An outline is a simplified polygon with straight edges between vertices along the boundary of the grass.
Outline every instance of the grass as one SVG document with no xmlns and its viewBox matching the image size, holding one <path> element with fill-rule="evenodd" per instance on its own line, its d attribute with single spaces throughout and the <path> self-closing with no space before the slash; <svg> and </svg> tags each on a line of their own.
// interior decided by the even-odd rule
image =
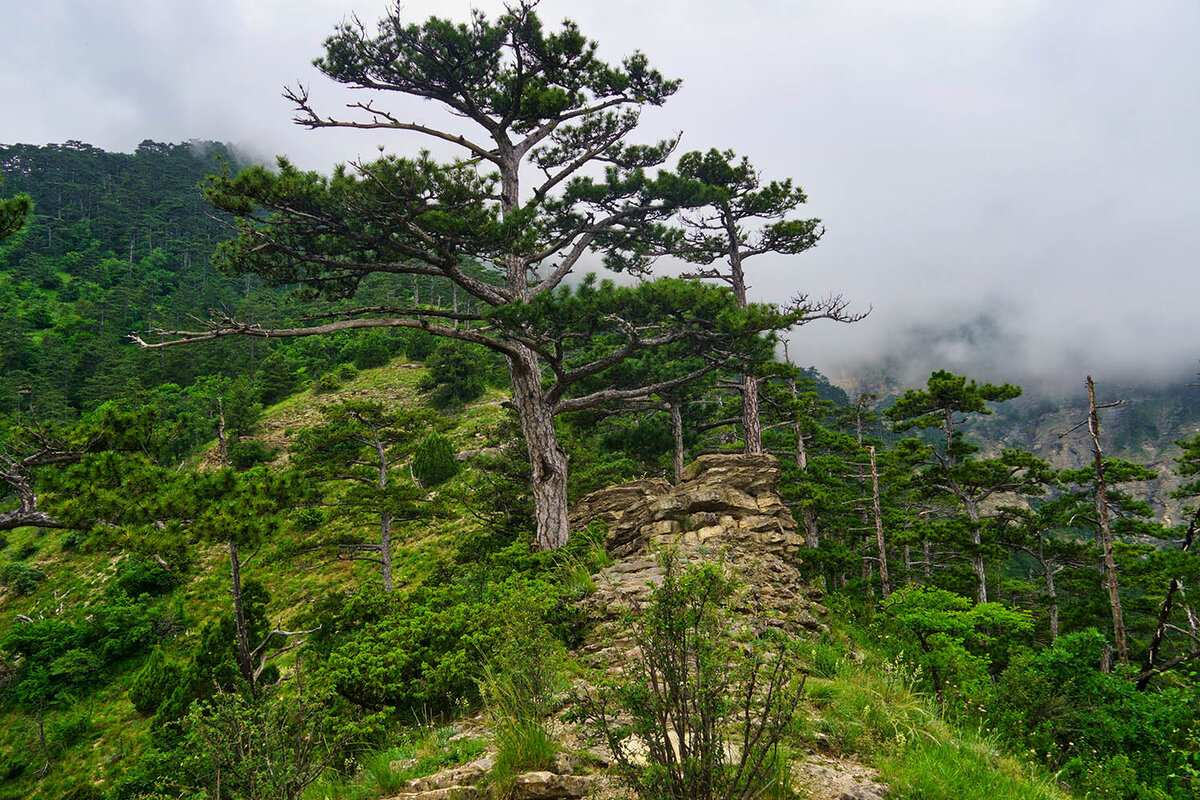
<svg viewBox="0 0 1200 800">
<path fill-rule="evenodd" d="M 479 758 L 486 751 L 483 740 L 458 736 L 457 727 L 419 728 L 402 735 L 400 744 L 363 755 L 358 761 L 358 769 L 351 774 L 340 774 L 332 770 L 308 787 L 303 796 L 304 800 L 364 800 L 368 798 L 389 797 L 403 792 L 409 782 Z"/>
<path fill-rule="evenodd" d="M 1002 752 L 995 742 L 979 732 L 961 729 L 941 718 L 931 700 L 915 690 L 916 676 L 897 663 L 884 662 L 868 653 L 858 653 L 854 659 L 833 659 L 830 644 L 816 644 L 807 665 L 814 676 L 808 681 L 808 696 L 813 709 L 812 734 L 822 734 L 828 747 L 873 764 L 892 789 L 893 800 L 1065 800 L 1069 796 L 1057 789 L 1050 776 L 1033 764 Z"/>
</svg>

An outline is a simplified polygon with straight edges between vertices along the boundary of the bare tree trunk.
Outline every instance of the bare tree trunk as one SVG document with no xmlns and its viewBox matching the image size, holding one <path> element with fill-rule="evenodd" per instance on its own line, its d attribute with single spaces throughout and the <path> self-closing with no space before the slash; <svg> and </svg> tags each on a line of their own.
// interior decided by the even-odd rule
<svg viewBox="0 0 1200 800">
<path fill-rule="evenodd" d="M 566 543 L 569 537 L 567 481 L 568 466 L 566 453 L 558 439 L 554 425 L 554 413 L 544 395 L 537 354 L 523 346 L 515 345 L 516 354 L 508 359 L 513 392 L 513 401 L 525 440 L 532 470 L 531 485 L 535 505 L 536 529 L 535 543 L 539 550 L 556 549 Z"/>
<path fill-rule="evenodd" d="M 234 608 L 236 647 L 235 657 L 242 677 L 249 685 L 254 686 L 254 673 L 246 620 L 245 620 L 241 578 L 240 574 L 241 564 L 238 544 L 231 540 L 227 545 L 231 567 L 231 592 Z"/>
<path fill-rule="evenodd" d="M 927 582 L 931 578 L 931 548 L 928 540 L 922 540 L 923 562 L 923 576 Z"/>
<path fill-rule="evenodd" d="M 806 443 L 801 416 L 797 409 L 793 422 L 794 433 L 796 437 L 796 463 L 801 473 L 807 474 L 808 468 L 808 463 Z M 819 547 L 820 541 L 815 515 L 810 507 L 806 506 L 801 509 L 802 523 L 804 527 L 806 547 L 815 549 Z M 793 376 L 789 381 L 789 387 L 794 403 L 798 397 L 798 387 Z M 786 341 L 784 346 L 787 363 L 791 365 L 790 356 L 787 352 L 787 346 Z"/>
<path fill-rule="evenodd" d="M 685 455 L 683 435 L 683 427 L 681 409 L 678 403 L 672 401 L 667 403 L 670 419 L 670 427 L 674 443 L 673 466 L 674 484 L 681 483 Z"/>
<path fill-rule="evenodd" d="M 226 429 L 226 420 L 223 405 L 223 395 L 217 394 L 218 420 L 218 456 L 219 462 L 223 465 L 228 465 L 228 445 Z"/>
<path fill-rule="evenodd" d="M 1183 595 L 1183 587 L 1181 579 L 1176 575 L 1170 582 L 1160 610 L 1155 630 L 1152 635 L 1144 668 L 1137 684 L 1138 691 L 1144 691 L 1159 664 L 1160 648 L 1166 631 L 1176 594 Z M 1186 532 L 1182 552 L 1189 552 L 1195 536 L 1197 524 L 1200 519 L 1200 508 L 1193 515 Z M 1195 616 L 1189 608 L 1188 613 L 1190 626 L 1194 624 Z"/>
<path fill-rule="evenodd" d="M 392 515 L 386 510 L 380 513 L 380 557 L 382 582 L 385 593 L 392 593 L 393 587 L 391 534 Z M 388 463 L 386 450 L 378 430 L 372 428 L 374 437 L 374 444 L 379 461 L 378 472 L 378 484 L 381 491 L 387 490 L 387 477 Z"/>
<path fill-rule="evenodd" d="M 1100 442 L 1099 425 L 1093 378 L 1089 375 L 1086 382 L 1088 391 L 1089 405 L 1088 429 L 1092 440 L 1096 476 L 1095 505 L 1098 521 L 1098 544 L 1102 552 L 1107 586 L 1111 608 L 1118 661 L 1125 666 L 1129 663 L 1127 642 L 1112 544 L 1107 491 L 1104 475 L 1103 455 Z"/>
<path fill-rule="evenodd" d="M 868 449 L 870 460 L 870 465 L 873 495 L 873 503 L 876 537 L 876 542 L 883 598 L 887 597 L 891 592 L 883 527 L 875 447 L 871 445 Z"/>
</svg>

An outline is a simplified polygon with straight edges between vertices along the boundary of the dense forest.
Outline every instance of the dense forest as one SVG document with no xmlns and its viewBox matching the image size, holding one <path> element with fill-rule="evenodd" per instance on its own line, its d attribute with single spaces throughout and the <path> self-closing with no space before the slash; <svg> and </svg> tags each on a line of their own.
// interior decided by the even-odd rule
<svg viewBox="0 0 1200 800">
<path fill-rule="evenodd" d="M 0 798 L 140 798 L 575 798 L 623 793 L 644 800 L 792 798 L 1200 798 L 1200 616 L 1188 592 L 1200 579 L 1193 542 L 1200 515 L 1200 392 L 1087 382 L 1072 405 L 1025 395 L 1019 386 L 936 370 L 922 386 L 843 389 L 789 357 L 806 324 L 857 323 L 862 317 L 841 297 L 754 303 L 746 288 L 760 255 L 799 257 L 822 239 L 822 222 L 802 216 L 805 192 L 726 149 L 674 154 L 676 142 L 635 143 L 639 110 L 665 104 L 678 86 L 637 55 L 609 65 L 571 24 L 550 32 L 527 2 L 494 19 L 339 27 L 317 68 L 343 85 L 434 100 L 472 130 L 404 122 L 368 101 L 343 120 L 314 107 L 302 86 L 288 90 L 300 123 L 314 128 L 372 126 L 416 137 L 411 152 L 313 174 L 288 163 L 246 165 L 227 144 L 142 142 L 130 155 L 84 145 L 0 145 Z M 444 163 L 418 148 L 423 135 L 462 149 Z M 594 255 L 617 277 L 601 280 L 583 268 Z M 653 275 L 661 259 L 684 265 L 672 279 Z"/>
</svg>

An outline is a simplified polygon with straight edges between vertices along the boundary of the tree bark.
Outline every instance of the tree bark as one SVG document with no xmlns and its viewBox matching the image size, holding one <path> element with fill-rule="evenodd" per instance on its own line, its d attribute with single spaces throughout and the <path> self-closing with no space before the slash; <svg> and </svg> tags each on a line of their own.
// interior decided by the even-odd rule
<svg viewBox="0 0 1200 800">
<path fill-rule="evenodd" d="M 680 405 L 672 401 L 667 404 L 670 417 L 670 427 L 674 443 L 673 466 L 674 483 L 679 484 L 682 480 L 685 452 L 684 447 L 682 415 Z"/>
<path fill-rule="evenodd" d="M 1177 576 L 1171 579 L 1162 604 L 1155 629 L 1152 635 L 1144 668 L 1137 682 L 1138 691 L 1144 691 L 1147 687 L 1150 679 L 1158 670 L 1161 644 L 1165 635 L 1176 594 L 1182 595 L 1183 585 L 1181 579 Z M 1200 508 L 1193 515 L 1186 532 L 1182 552 L 1189 552 L 1194 539 L 1198 521 L 1200 521 Z M 1193 623 L 1194 615 L 1188 610 L 1189 623 Z"/>
<path fill-rule="evenodd" d="M 986 568 L 982 545 L 981 532 L 979 524 L 980 518 L 977 502 L 973 498 L 967 497 L 965 501 L 966 508 L 971 525 L 971 542 L 974 548 L 970 558 L 970 563 L 977 582 L 977 602 L 982 604 L 988 602 L 986 579 Z"/>
<path fill-rule="evenodd" d="M 543 391 L 541 373 L 536 353 L 522 345 L 517 345 L 508 360 L 513 392 L 513 404 L 518 416 L 531 464 L 531 488 L 535 503 L 536 528 L 535 541 L 537 548 L 543 550 L 558 548 L 566 543 L 569 537 L 567 481 L 568 464 L 567 455 L 557 436 L 554 425 L 554 412 Z"/>
<path fill-rule="evenodd" d="M 228 443 L 226 429 L 226 419 L 223 404 L 223 396 L 220 394 L 217 395 L 218 421 L 218 459 L 220 464 L 225 465 L 229 465 L 228 456 Z"/>
<path fill-rule="evenodd" d="M 235 655 L 241 675 L 248 685 L 253 686 L 255 682 L 254 671 L 242 596 L 242 583 L 240 574 L 241 564 L 238 544 L 232 540 L 227 544 L 231 567 L 231 593 L 234 607 L 235 629 Z"/>
<path fill-rule="evenodd" d="M 877 550 L 883 598 L 887 598 L 891 591 L 883 527 L 875 447 L 870 445 L 869 450 L 873 497 L 873 505 L 875 524 Z"/>
<path fill-rule="evenodd" d="M 392 593 L 393 587 L 391 534 L 392 515 L 385 510 L 380 513 L 380 552 L 381 574 L 384 593 Z M 386 452 L 378 431 L 374 431 L 375 447 L 379 459 L 378 484 L 381 491 L 386 490 L 388 463 Z M 387 502 L 384 496 L 383 503 Z"/>
<path fill-rule="evenodd" d="M 761 454 L 763 450 L 761 421 L 760 417 L 758 380 L 754 375 L 742 375 L 742 422 L 746 454 Z"/>
<path fill-rule="evenodd" d="M 1096 476 L 1095 497 L 1095 506 L 1098 522 L 1098 543 L 1103 555 L 1106 583 L 1109 596 L 1118 659 L 1121 664 L 1128 665 L 1128 649 L 1117 575 L 1113 552 L 1106 484 L 1104 474 L 1103 455 L 1100 441 L 1099 422 L 1093 378 L 1089 375 L 1086 380 L 1089 402 L 1088 428 L 1092 441 Z"/>
</svg>

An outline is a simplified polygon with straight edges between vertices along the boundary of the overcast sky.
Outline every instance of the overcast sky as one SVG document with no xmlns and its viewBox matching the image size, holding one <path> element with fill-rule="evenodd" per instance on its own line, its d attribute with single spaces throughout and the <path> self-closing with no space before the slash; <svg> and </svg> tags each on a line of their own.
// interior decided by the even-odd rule
<svg viewBox="0 0 1200 800">
<path fill-rule="evenodd" d="M 814 323 L 793 335 L 792 355 L 835 376 L 887 354 L 914 379 L 943 364 L 990 379 L 1079 381 L 1091 369 L 1099 380 L 1133 377 L 1186 378 L 1195 372 L 1200 345 L 1194 321 L 1200 285 L 1200 2 L 1127 2 L 1044 0 L 902 0 L 801 2 L 797 0 L 543 0 L 538 11 L 548 24 L 571 17 L 611 61 L 638 49 L 684 86 L 664 107 L 644 114 L 645 139 L 682 130 L 684 149 L 731 148 L 750 157 L 766 178 L 791 177 L 809 193 L 806 215 L 823 219 L 828 232 L 818 248 L 804 255 L 749 264 L 754 292 L 766 299 L 839 292 L 871 316 L 853 327 Z M 131 151 L 142 139 L 175 142 L 196 138 L 231 142 L 263 156 L 281 153 L 314 170 L 378 151 L 411 152 L 424 144 L 406 135 L 303 130 L 290 123 L 290 107 L 278 96 L 283 85 L 305 82 L 322 108 L 336 110 L 345 97 L 309 64 L 334 26 L 352 13 L 372 24 L 388 5 L 377 0 L 0 0 L 5 55 L 0 61 L 0 142 L 46 143 L 77 139 L 111 150 Z M 502 4 L 491 0 L 409 0 L 403 12 L 415 21 L 434 13 L 463 20 L 473 5 L 493 14 Z M 437 117 L 434 105 L 406 107 L 421 118 Z"/>
</svg>

